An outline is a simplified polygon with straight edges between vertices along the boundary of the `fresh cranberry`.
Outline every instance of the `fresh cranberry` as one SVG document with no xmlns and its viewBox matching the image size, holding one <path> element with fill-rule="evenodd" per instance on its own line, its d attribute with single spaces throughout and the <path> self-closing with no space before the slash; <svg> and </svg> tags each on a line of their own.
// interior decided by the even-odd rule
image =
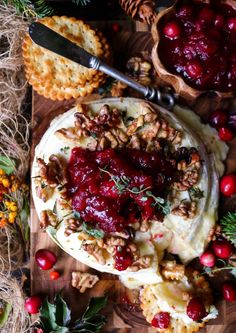
<svg viewBox="0 0 236 333">
<path fill-rule="evenodd" d="M 227 22 L 228 28 L 231 30 L 229 31 L 235 32 L 236 30 L 236 17 L 231 17 L 233 18 L 229 18 Z"/>
<path fill-rule="evenodd" d="M 203 253 L 200 257 L 200 263 L 204 266 L 208 267 L 212 267 L 215 266 L 216 260 L 216 258 L 213 252 L 209 250 L 207 250 L 207 251 Z"/>
<path fill-rule="evenodd" d="M 232 140 L 234 135 L 233 134 L 232 130 L 230 128 L 226 127 L 221 127 L 219 130 L 219 138 L 223 141 L 230 141 Z"/>
<path fill-rule="evenodd" d="M 214 252 L 216 256 L 222 259 L 227 259 L 231 256 L 233 249 L 232 245 L 227 240 L 223 239 L 220 239 L 213 241 L 212 246 Z"/>
<path fill-rule="evenodd" d="M 171 39 L 175 39 L 180 37 L 181 31 L 180 27 L 177 22 L 173 21 L 168 23 L 165 25 L 163 32 L 164 30 L 164 35 L 169 38 Z"/>
<path fill-rule="evenodd" d="M 236 175 L 234 174 L 229 174 L 231 175 L 227 175 L 223 176 L 220 182 L 220 187 L 222 194 L 224 194 L 226 196 L 231 196 L 235 194 L 236 194 Z"/>
<path fill-rule="evenodd" d="M 42 304 L 42 301 L 40 297 L 36 296 L 31 296 L 25 300 L 25 302 L 24 306 L 27 312 L 31 314 L 36 314 L 38 313 L 40 308 Z"/>
<path fill-rule="evenodd" d="M 61 274 L 57 271 L 51 271 L 50 274 L 50 278 L 51 280 L 55 280 L 59 279 L 60 275 Z"/>
<path fill-rule="evenodd" d="M 170 321 L 170 314 L 167 312 L 158 312 L 154 317 L 151 322 L 151 325 L 156 328 L 165 329 L 169 327 Z"/>
<path fill-rule="evenodd" d="M 223 15 L 217 14 L 219 15 L 216 15 L 214 23 L 215 27 L 219 29 L 223 27 L 225 22 Z"/>
<path fill-rule="evenodd" d="M 231 282 L 225 282 L 223 285 L 222 290 L 224 299 L 227 301 L 232 302 L 236 301 L 236 291 L 235 284 L 234 284 Z"/>
<path fill-rule="evenodd" d="M 193 79 L 197 79 L 201 77 L 203 70 L 201 64 L 196 60 L 192 60 L 194 61 L 189 62 L 186 68 L 186 71 L 189 77 L 191 77 Z"/>
<path fill-rule="evenodd" d="M 223 111 L 221 110 L 217 110 L 213 112 L 212 112 L 209 119 L 211 126 L 217 128 L 221 127 L 225 125 L 228 119 L 228 115 Z"/>
<path fill-rule="evenodd" d="M 204 22 L 209 23 L 210 23 L 214 20 L 215 16 L 215 13 L 210 8 L 206 7 L 202 8 L 202 9 L 199 14 L 199 19 Z"/>
<path fill-rule="evenodd" d="M 57 262 L 57 258 L 55 254 L 51 251 L 46 249 L 39 249 L 35 254 L 35 260 L 38 266 L 43 270 L 48 270 L 52 268 L 55 264 Z"/>
<path fill-rule="evenodd" d="M 115 256 L 114 255 L 115 261 L 115 266 L 114 266 L 118 271 L 122 271 L 126 270 L 130 265 L 131 267 L 132 261 L 132 255 L 130 251 L 125 247 L 117 246 Z"/>
<path fill-rule="evenodd" d="M 203 319 L 207 314 L 205 308 L 205 306 L 202 300 L 198 297 L 193 297 L 189 302 L 187 306 L 187 314 L 191 319 L 195 321 L 199 321 Z"/>
</svg>

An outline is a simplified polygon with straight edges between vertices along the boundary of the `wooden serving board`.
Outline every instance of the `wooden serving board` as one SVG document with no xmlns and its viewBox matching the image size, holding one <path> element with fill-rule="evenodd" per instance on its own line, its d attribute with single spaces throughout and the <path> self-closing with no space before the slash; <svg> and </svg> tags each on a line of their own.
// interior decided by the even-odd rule
<svg viewBox="0 0 236 333">
<path fill-rule="evenodd" d="M 99 296 L 105 293 L 109 293 L 109 303 L 105 311 L 107 316 L 108 322 L 104 329 L 104 332 L 130 333 L 139 331 L 139 333 L 147 333 L 153 331 L 148 325 L 143 317 L 141 312 L 137 307 L 131 309 L 121 301 L 123 297 L 126 293 L 133 302 L 137 299 L 137 295 L 124 287 L 114 275 L 95 272 L 99 275 L 100 280 L 93 289 L 81 294 L 76 289 L 71 286 L 71 271 L 93 271 L 88 267 L 80 263 L 67 254 L 51 241 L 48 235 L 39 229 L 39 221 L 32 201 L 31 206 L 31 280 L 32 294 L 48 295 L 51 300 L 55 293 L 63 289 L 63 295 L 70 305 L 75 314 L 79 314 L 85 307 L 88 301 L 91 296 Z M 51 121 L 55 116 L 71 108 L 75 102 L 74 100 L 67 102 L 54 102 L 44 98 L 33 91 L 33 104 L 32 117 L 33 121 L 32 130 L 32 160 L 34 155 L 34 148 L 40 140 Z M 124 32 L 117 36 L 116 44 L 120 54 L 125 50 L 125 54 L 131 56 L 142 50 L 146 50 L 150 51 L 152 46 L 152 40 L 149 32 L 137 32 L 137 30 L 147 30 L 145 25 L 139 25 L 135 27 L 136 33 Z M 236 302 L 232 304 L 227 304 L 222 301 L 217 305 L 220 312 L 219 318 L 211 322 L 199 332 L 206 333 L 236 333 Z M 49 280 L 49 272 L 40 270 L 35 263 L 34 257 L 35 251 L 41 248 L 51 249 L 58 257 L 58 261 L 55 267 L 61 274 L 60 280 L 55 281 Z M 204 97 L 196 101 L 192 107 L 196 112 L 206 119 L 209 110 L 214 109 L 222 104 L 217 99 Z M 227 172 L 236 172 L 236 139 L 231 143 L 230 152 L 227 161 Z M 232 204 L 236 206 L 236 198 L 230 202 L 226 202 L 227 207 Z M 100 95 L 94 96 L 94 95 L 87 98 L 100 98 Z M 231 100 L 229 103 L 233 106 L 235 101 Z M 219 285 L 222 280 L 216 281 Z"/>
</svg>

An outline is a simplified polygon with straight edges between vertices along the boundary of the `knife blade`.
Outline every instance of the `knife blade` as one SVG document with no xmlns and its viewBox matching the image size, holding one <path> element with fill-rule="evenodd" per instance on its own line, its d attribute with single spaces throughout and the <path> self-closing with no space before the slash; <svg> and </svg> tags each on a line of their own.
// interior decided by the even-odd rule
<svg viewBox="0 0 236 333">
<path fill-rule="evenodd" d="M 55 53 L 78 63 L 88 68 L 92 68 L 92 64 L 90 63 L 92 55 L 85 50 L 56 32 L 39 22 L 33 22 L 29 28 L 29 34 L 31 38 L 36 44 L 49 50 Z"/>
<path fill-rule="evenodd" d="M 105 63 L 97 57 L 91 54 L 82 48 L 59 34 L 51 29 L 44 25 L 39 22 L 33 22 L 29 28 L 29 34 L 31 38 L 36 44 L 49 50 L 61 56 L 71 60 L 77 63 L 88 68 L 92 68 L 100 71 L 116 79 L 125 83 L 129 86 L 143 94 L 146 99 L 156 102 L 164 107 L 168 109 L 172 109 L 175 103 L 175 99 L 173 95 L 168 93 L 162 93 L 157 88 L 145 86 L 133 80 L 133 79 L 114 68 Z"/>
</svg>

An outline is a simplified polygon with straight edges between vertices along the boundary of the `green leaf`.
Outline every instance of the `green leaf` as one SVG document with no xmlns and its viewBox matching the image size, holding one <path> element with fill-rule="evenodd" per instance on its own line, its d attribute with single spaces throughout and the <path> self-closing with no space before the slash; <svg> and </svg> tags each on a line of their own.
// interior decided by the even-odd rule
<svg viewBox="0 0 236 333">
<path fill-rule="evenodd" d="M 106 306 L 107 302 L 107 297 L 97 297 L 95 298 L 91 298 L 88 306 L 82 317 L 82 319 L 88 320 L 92 318 L 94 316 L 102 309 Z"/>
<path fill-rule="evenodd" d="M 11 159 L 8 157 L 0 155 L 0 169 L 3 169 L 8 175 L 13 173 L 14 172 L 16 167 L 16 163 L 14 159 Z"/>
<path fill-rule="evenodd" d="M 86 223 L 84 222 L 82 226 L 83 230 L 83 231 L 92 236 L 96 238 L 103 238 L 104 236 L 104 232 L 101 230 L 100 230 L 93 228 Z"/>
<path fill-rule="evenodd" d="M 200 190 L 200 188 L 198 187 L 193 187 L 188 190 L 188 191 L 191 198 L 192 199 L 199 199 L 204 198 L 204 191 Z"/>
<path fill-rule="evenodd" d="M 24 238 L 26 242 L 29 240 L 30 228 L 28 223 L 29 213 L 30 215 L 30 210 L 29 205 L 28 198 L 24 197 L 23 200 L 23 205 L 19 215 L 20 215 L 20 219 L 24 229 Z"/>
<path fill-rule="evenodd" d="M 222 228 L 222 230 L 226 237 L 236 246 L 236 212 L 230 213 L 232 212 L 228 212 L 220 221 Z"/>
<path fill-rule="evenodd" d="M 74 214 L 73 212 L 75 218 L 79 220 L 81 219 L 81 216 L 79 212 L 75 211 L 74 210 Z"/>
<path fill-rule="evenodd" d="M 58 327 L 57 323 L 56 322 L 56 307 L 55 305 L 50 303 L 47 299 L 45 299 L 40 309 L 40 317 L 39 315 L 41 325 L 42 325 L 44 332 L 45 333 L 49 333 L 52 331 L 57 329 Z"/>
<path fill-rule="evenodd" d="M 77 5 L 85 6 L 90 3 L 91 0 L 73 0 L 71 1 Z"/>
<path fill-rule="evenodd" d="M 70 322 L 71 318 L 71 312 L 66 303 L 60 295 L 61 294 L 57 294 L 54 302 L 56 305 L 56 314 L 55 312 L 56 321 L 57 325 L 62 326 L 68 326 Z"/>
<path fill-rule="evenodd" d="M 12 305 L 8 303 L 6 303 L 5 307 L 4 305 L 3 313 L 0 314 L 0 328 L 2 328 L 4 326 L 8 319 L 11 311 L 12 309 Z"/>
</svg>

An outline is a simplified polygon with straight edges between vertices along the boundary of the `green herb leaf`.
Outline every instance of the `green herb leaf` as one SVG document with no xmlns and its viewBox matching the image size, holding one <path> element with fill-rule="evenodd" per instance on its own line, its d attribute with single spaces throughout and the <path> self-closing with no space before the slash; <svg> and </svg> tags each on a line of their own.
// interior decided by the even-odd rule
<svg viewBox="0 0 236 333">
<path fill-rule="evenodd" d="M 4 156 L 0 155 L 0 169 L 3 169 L 8 175 L 11 174 L 15 171 L 16 165 L 16 161 L 13 159 L 6 156 Z"/>
<path fill-rule="evenodd" d="M 204 191 L 200 190 L 200 188 L 198 187 L 193 187 L 189 189 L 188 192 L 192 200 L 193 199 L 200 199 L 204 198 Z"/>
<path fill-rule="evenodd" d="M 57 324 L 60 326 L 68 326 L 70 322 L 71 318 L 71 312 L 66 303 L 60 295 L 61 294 L 57 294 L 54 302 L 56 305 L 56 311 L 55 315 Z"/>
<path fill-rule="evenodd" d="M 68 146 L 64 146 L 66 147 L 59 148 L 61 149 L 59 150 L 65 154 L 67 154 L 69 151 L 70 147 Z"/>
<path fill-rule="evenodd" d="M 2 328 L 4 326 L 8 319 L 11 311 L 12 309 L 12 308 L 11 304 L 7 303 L 5 304 L 4 305 L 3 311 L 0 315 L 0 328 Z"/>
<path fill-rule="evenodd" d="M 96 238 L 103 238 L 104 236 L 104 232 L 100 230 L 94 228 L 89 225 L 88 224 L 84 222 L 82 226 L 83 230 L 83 231 L 92 236 Z"/>
<path fill-rule="evenodd" d="M 90 136 L 95 139 L 97 138 L 97 134 L 93 132 L 90 132 Z"/>
<path fill-rule="evenodd" d="M 75 218 L 79 220 L 81 219 L 81 216 L 79 212 L 75 211 L 73 213 Z"/>
<path fill-rule="evenodd" d="M 236 246 L 236 212 L 230 213 L 232 212 L 228 212 L 220 221 L 222 228 L 222 230 L 226 237 Z"/>
</svg>

